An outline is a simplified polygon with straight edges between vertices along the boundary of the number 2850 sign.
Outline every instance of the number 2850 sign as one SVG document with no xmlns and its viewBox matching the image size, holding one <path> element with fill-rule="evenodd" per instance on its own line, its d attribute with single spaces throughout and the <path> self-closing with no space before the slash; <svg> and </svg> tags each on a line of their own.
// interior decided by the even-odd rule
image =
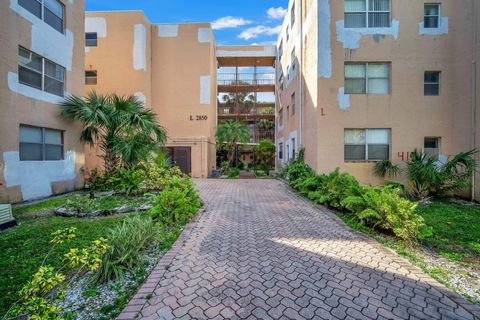
<svg viewBox="0 0 480 320">
<path fill-rule="evenodd" d="M 208 119 L 208 116 L 206 115 L 190 115 L 190 121 L 204 121 Z"/>
</svg>

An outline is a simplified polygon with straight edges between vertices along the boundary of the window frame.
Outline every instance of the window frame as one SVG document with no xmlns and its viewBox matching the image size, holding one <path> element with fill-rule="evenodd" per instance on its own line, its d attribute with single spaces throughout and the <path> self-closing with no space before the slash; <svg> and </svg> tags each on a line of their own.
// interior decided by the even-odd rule
<svg viewBox="0 0 480 320">
<path fill-rule="evenodd" d="M 96 70 L 85 70 L 85 85 L 97 85 L 98 81 L 98 71 Z M 95 73 L 95 76 L 87 76 L 87 73 L 90 73 L 88 72 Z M 94 83 L 88 83 L 88 80 L 92 80 L 90 79 L 94 79 Z"/>
<path fill-rule="evenodd" d="M 424 28 L 427 29 L 436 29 L 440 28 L 441 24 L 441 10 L 442 8 L 441 3 L 424 3 Z M 437 6 L 438 8 L 438 14 L 436 15 L 427 15 L 425 11 L 425 10 L 427 6 Z M 437 23 L 436 27 L 427 27 L 427 23 L 426 22 L 427 18 L 431 18 L 432 17 L 436 17 L 437 19 Z"/>
<path fill-rule="evenodd" d="M 65 5 L 62 1 L 58 0 L 53 0 L 60 4 L 62 8 L 62 16 L 64 17 L 60 17 L 54 12 L 47 7 L 45 3 L 45 0 L 31 0 L 39 3 L 41 7 L 40 13 L 40 17 L 39 17 L 34 13 L 27 8 L 21 5 L 17 0 L 17 3 L 23 8 L 38 18 L 51 27 L 55 30 L 63 34 L 65 34 L 66 26 L 66 7 Z M 45 20 L 45 10 L 47 10 L 62 20 L 62 29 L 61 31 L 57 29 L 50 24 Z"/>
<path fill-rule="evenodd" d="M 65 97 L 66 83 L 66 79 L 67 75 L 66 72 L 66 68 L 38 54 L 33 51 L 19 45 L 18 50 L 17 59 L 18 67 L 17 69 L 19 77 L 19 83 L 36 89 L 54 95 L 61 97 Z M 41 88 L 36 87 L 31 84 L 24 82 L 20 81 L 20 67 L 27 69 L 36 73 L 40 74 L 38 70 L 32 68 L 21 63 L 19 58 L 20 54 L 20 50 L 24 50 L 31 54 L 33 54 L 41 58 L 42 62 L 41 81 Z M 55 93 L 45 90 L 45 77 L 49 78 L 56 81 L 61 82 L 61 81 L 57 79 L 52 77 L 46 73 L 45 62 L 47 61 L 63 69 L 63 83 L 62 81 L 63 86 L 62 95 L 59 95 Z"/>
<path fill-rule="evenodd" d="M 440 96 L 441 73 L 441 71 L 425 71 L 424 74 L 424 96 L 427 97 L 436 97 Z M 435 74 L 438 75 L 438 82 L 427 82 L 425 78 L 426 78 L 427 73 Z M 437 94 L 427 94 L 427 89 L 426 91 L 427 86 L 432 86 L 435 85 L 437 86 Z"/>
<path fill-rule="evenodd" d="M 284 123 L 284 118 L 283 109 L 282 107 L 279 111 L 279 127 L 283 127 Z"/>
<path fill-rule="evenodd" d="M 296 62 L 296 50 L 295 46 L 294 46 L 291 52 L 291 58 L 290 56 L 292 70 L 294 71 L 295 70 Z"/>
<path fill-rule="evenodd" d="M 295 15 L 295 0 L 294 0 L 291 8 L 290 15 L 291 24 L 290 22 L 290 27 L 292 30 L 295 23 L 296 18 Z"/>
<path fill-rule="evenodd" d="M 284 156 L 283 158 L 283 142 L 278 142 L 278 160 L 283 160 Z"/>
<path fill-rule="evenodd" d="M 96 32 L 85 32 L 85 47 L 98 47 L 98 33 Z M 88 40 L 87 35 L 95 35 L 95 39 L 89 39 Z M 89 44 L 89 42 L 94 42 L 94 44 Z"/>
<path fill-rule="evenodd" d="M 378 162 L 386 160 L 391 160 L 391 151 L 392 147 L 391 146 L 392 132 L 391 128 L 345 128 L 344 131 L 344 144 L 343 142 L 344 148 L 344 162 Z M 369 138 L 368 131 L 371 130 L 387 130 L 388 134 L 388 159 L 369 159 L 369 152 L 368 145 L 369 147 L 368 138 Z M 364 131 L 365 135 L 365 144 L 346 144 L 345 141 L 345 135 L 347 131 L 351 131 L 353 130 L 360 130 Z M 364 145 L 365 147 L 365 159 L 347 159 L 345 149 L 346 146 L 361 146 Z M 382 144 L 375 144 L 378 145 L 384 145 Z"/>
<path fill-rule="evenodd" d="M 391 62 L 344 62 L 344 82 L 345 94 L 356 95 L 373 95 L 386 96 L 391 94 Z M 369 93 L 369 79 L 388 79 L 388 92 L 384 94 L 382 93 Z M 368 66 L 377 64 L 385 64 L 388 69 L 388 75 L 386 78 L 370 77 L 368 75 Z M 365 83 L 365 91 L 362 93 L 357 93 L 347 92 L 347 88 L 346 83 L 350 79 L 364 79 Z M 365 78 L 351 78 L 353 77 L 347 78 L 346 75 L 346 69 L 347 65 L 363 65 L 365 68 Z"/>
<path fill-rule="evenodd" d="M 41 127 L 25 124 L 19 124 L 19 157 L 20 161 L 61 161 L 65 160 L 65 131 L 63 130 Z M 27 144 L 32 145 L 32 144 L 41 146 L 41 153 L 42 159 L 34 160 L 22 160 L 21 153 L 21 144 Z M 42 138 L 42 143 L 22 142 L 20 137 L 21 129 L 22 127 L 26 127 L 33 128 L 41 130 Z M 46 143 L 45 138 L 46 130 L 56 131 L 60 133 L 61 140 L 61 144 L 56 144 Z M 60 146 L 62 150 L 61 155 L 61 159 L 47 159 L 47 146 Z"/>
<path fill-rule="evenodd" d="M 291 95 L 291 103 L 292 107 L 291 112 L 292 112 L 292 116 L 295 115 L 296 109 L 296 94 L 294 91 Z"/>
<path fill-rule="evenodd" d="M 392 24 L 392 2 L 393 1 L 389 0 L 389 6 L 390 10 L 388 11 L 372 11 L 369 9 L 369 5 L 371 0 L 364 0 L 365 2 L 365 11 L 346 11 L 345 4 L 345 0 L 344 3 L 344 21 L 346 22 L 347 18 L 347 14 L 364 14 L 365 16 L 365 26 L 361 27 L 346 27 L 344 28 L 351 29 L 357 29 L 366 28 L 370 29 L 379 28 L 391 28 Z M 382 27 L 374 26 L 370 27 L 369 24 L 369 17 L 370 13 L 388 13 L 389 15 L 389 24 L 387 27 L 381 26 Z"/>
</svg>

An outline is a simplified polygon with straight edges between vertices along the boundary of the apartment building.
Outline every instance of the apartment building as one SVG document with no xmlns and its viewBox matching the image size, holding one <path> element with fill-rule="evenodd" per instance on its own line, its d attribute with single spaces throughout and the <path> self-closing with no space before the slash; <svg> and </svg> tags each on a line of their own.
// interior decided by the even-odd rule
<svg viewBox="0 0 480 320">
<path fill-rule="evenodd" d="M 209 23 L 151 24 L 142 11 L 116 11 L 114 12 L 87 12 L 85 23 L 85 93 L 94 90 L 101 94 L 135 95 L 157 114 L 159 122 L 167 131 L 168 138 L 167 145 L 173 161 L 185 172 L 190 173 L 193 177 L 206 178 L 215 166 L 215 133 L 217 120 L 215 40 Z M 101 160 L 98 156 L 99 150 L 86 146 L 86 172 L 102 165 Z"/>
<path fill-rule="evenodd" d="M 456 153 L 478 147 L 478 101 L 476 97 L 478 86 L 478 66 L 475 61 L 478 57 L 479 5 L 475 0 L 441 0 L 432 2 L 411 0 L 291 0 L 277 44 L 279 55 L 277 61 L 277 144 L 278 150 L 277 165 L 282 166 L 304 147 L 306 162 L 319 172 L 330 172 L 337 167 L 356 176 L 360 182 L 367 184 L 383 183 L 373 172 L 375 162 L 388 159 L 400 165 L 409 158 L 412 151 L 420 150 L 444 161 Z M 476 176 L 476 198 L 480 199 L 480 179 Z"/>
<path fill-rule="evenodd" d="M 81 127 L 64 120 L 60 116 L 60 108 L 56 105 L 67 93 L 82 95 L 84 91 L 84 0 L 5 0 L 0 2 L 0 175 L 0 202 L 12 203 L 35 199 L 69 191 L 83 186 L 84 150 L 79 140 Z"/>
</svg>

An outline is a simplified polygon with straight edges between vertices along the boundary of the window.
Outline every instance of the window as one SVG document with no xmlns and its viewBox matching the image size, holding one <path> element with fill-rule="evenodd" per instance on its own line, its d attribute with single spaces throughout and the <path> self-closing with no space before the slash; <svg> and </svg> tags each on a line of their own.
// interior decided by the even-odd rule
<svg viewBox="0 0 480 320">
<path fill-rule="evenodd" d="M 291 96 L 292 113 L 292 115 L 294 115 L 296 111 L 296 97 L 294 92 Z"/>
<path fill-rule="evenodd" d="M 289 120 L 290 116 L 290 106 L 287 106 L 286 111 L 287 116 L 287 120 Z"/>
<path fill-rule="evenodd" d="M 292 160 L 295 159 L 296 153 L 295 144 L 296 146 L 296 140 L 295 138 L 291 138 L 292 150 L 292 156 L 291 158 Z"/>
<path fill-rule="evenodd" d="M 290 40 L 289 39 L 289 27 L 287 24 L 286 31 L 286 41 Z"/>
<path fill-rule="evenodd" d="M 296 60 L 295 46 L 292 50 L 291 55 L 291 60 L 292 70 L 295 70 Z"/>
<path fill-rule="evenodd" d="M 64 135 L 63 131 L 37 127 L 24 125 L 20 125 L 20 135 L 19 139 L 20 143 L 20 161 L 42 161 L 46 160 L 50 161 L 57 160 L 64 160 Z"/>
<path fill-rule="evenodd" d="M 345 63 L 345 94 L 373 94 L 388 95 L 390 91 L 390 63 Z"/>
<path fill-rule="evenodd" d="M 390 151 L 390 129 L 345 129 L 344 136 L 344 157 L 345 161 L 355 161 L 378 160 L 388 160 Z"/>
<path fill-rule="evenodd" d="M 440 72 L 426 71 L 424 77 L 424 95 L 427 96 L 439 96 L 440 82 Z"/>
<path fill-rule="evenodd" d="M 283 160 L 283 142 L 280 142 L 278 145 L 278 158 L 279 160 Z"/>
<path fill-rule="evenodd" d="M 230 114 L 230 108 L 224 108 L 223 110 L 223 114 L 227 115 Z"/>
<path fill-rule="evenodd" d="M 292 29 L 295 22 L 295 0 L 292 5 L 291 12 L 291 27 Z"/>
<path fill-rule="evenodd" d="M 50 61 L 26 49 L 19 47 L 19 63 L 18 70 L 20 83 L 63 97 L 64 95 L 65 68 Z"/>
<path fill-rule="evenodd" d="M 440 149 L 440 138 L 431 137 L 427 137 L 425 138 L 424 139 L 424 155 L 429 159 L 433 158 L 433 159 L 437 160 L 439 159 Z"/>
<path fill-rule="evenodd" d="M 424 7 L 424 28 L 439 28 L 440 18 L 440 4 L 425 4 Z"/>
<path fill-rule="evenodd" d="M 284 120 L 283 117 L 283 110 L 282 108 L 279 112 L 279 126 L 282 127 L 283 125 Z"/>
<path fill-rule="evenodd" d="M 95 70 L 91 70 L 89 71 L 85 71 L 85 84 L 88 85 L 96 85 L 97 83 L 97 71 Z"/>
<path fill-rule="evenodd" d="M 290 78 L 290 66 L 288 65 L 286 69 L 287 76 L 287 80 L 291 79 Z"/>
<path fill-rule="evenodd" d="M 345 28 L 377 28 L 390 27 L 391 19 L 390 4 L 390 0 L 345 0 Z"/>
<path fill-rule="evenodd" d="M 58 31 L 64 34 L 64 17 L 65 7 L 60 1 L 56 0 L 18 0 L 18 4 L 33 14 Z"/>
<path fill-rule="evenodd" d="M 290 156 L 290 146 L 287 142 L 286 148 L 286 152 L 287 162 Z"/>
<path fill-rule="evenodd" d="M 281 60 L 283 53 L 283 41 L 281 41 L 279 47 L 279 60 Z"/>
<path fill-rule="evenodd" d="M 85 41 L 86 47 L 97 47 L 98 41 L 97 33 L 96 32 L 94 33 L 86 33 L 85 36 Z"/>
</svg>

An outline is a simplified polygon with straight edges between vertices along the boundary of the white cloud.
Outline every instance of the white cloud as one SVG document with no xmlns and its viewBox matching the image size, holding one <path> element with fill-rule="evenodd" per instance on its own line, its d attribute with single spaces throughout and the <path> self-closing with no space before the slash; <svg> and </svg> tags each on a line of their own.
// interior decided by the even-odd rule
<svg viewBox="0 0 480 320">
<path fill-rule="evenodd" d="M 243 31 L 238 37 L 245 40 L 256 38 L 263 35 L 270 36 L 279 34 L 281 30 L 281 26 L 271 27 L 260 25 L 258 26 L 249 28 Z"/>
<path fill-rule="evenodd" d="M 229 28 L 234 28 L 252 23 L 252 21 L 237 17 L 230 16 L 226 16 L 218 19 L 213 22 L 212 23 L 212 29 L 217 30 Z"/>
<path fill-rule="evenodd" d="M 272 7 L 267 10 L 267 14 L 270 19 L 283 19 L 287 12 L 287 9 L 282 7 L 276 7 L 278 8 Z"/>
<path fill-rule="evenodd" d="M 276 45 L 277 43 L 277 41 L 265 41 L 263 42 L 255 42 L 250 44 L 253 46 L 261 46 L 272 45 Z"/>
</svg>

